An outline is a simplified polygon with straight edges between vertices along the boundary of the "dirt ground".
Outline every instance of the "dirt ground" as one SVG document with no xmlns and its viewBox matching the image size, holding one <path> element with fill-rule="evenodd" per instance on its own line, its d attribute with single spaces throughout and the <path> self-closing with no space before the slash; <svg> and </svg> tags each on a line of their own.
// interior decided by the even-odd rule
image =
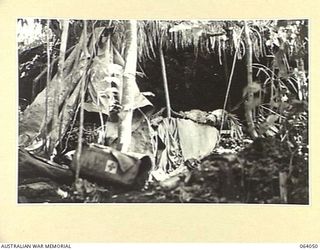
<svg viewBox="0 0 320 250">
<path fill-rule="evenodd" d="M 26 178 L 20 181 L 18 199 L 19 203 L 121 203 L 254 203 L 269 204 L 282 203 L 279 188 L 279 173 L 289 173 L 289 168 L 293 169 L 290 174 L 287 181 L 287 203 L 294 204 L 308 204 L 308 162 L 300 156 L 294 156 L 290 167 L 289 165 L 291 154 L 278 140 L 272 138 L 268 139 L 258 139 L 238 152 L 234 151 L 230 153 L 219 153 L 215 152 L 198 162 L 186 172 L 182 172 L 162 182 L 153 181 L 147 182 L 143 187 L 134 185 L 127 187 L 105 183 L 99 183 L 83 178 L 77 189 L 70 183 L 58 183 L 49 178 Z"/>
</svg>

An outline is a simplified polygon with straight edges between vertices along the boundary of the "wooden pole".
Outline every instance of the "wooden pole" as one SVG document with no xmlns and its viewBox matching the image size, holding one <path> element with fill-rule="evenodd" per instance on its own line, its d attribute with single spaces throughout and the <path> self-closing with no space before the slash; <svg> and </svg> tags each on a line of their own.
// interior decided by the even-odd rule
<svg viewBox="0 0 320 250">
<path fill-rule="evenodd" d="M 45 125 L 44 123 L 45 129 L 45 137 L 44 135 L 45 141 L 45 155 L 49 156 L 47 141 L 48 131 L 47 124 L 48 126 L 48 100 L 49 96 L 48 96 L 50 80 L 51 76 L 50 75 L 50 36 L 49 32 L 50 26 L 50 19 L 47 19 L 47 71 L 46 78 L 47 76 L 45 95 L 46 95 L 45 100 Z M 34 81 L 33 84 L 35 84 Z"/>
<path fill-rule="evenodd" d="M 279 172 L 279 181 L 280 197 L 281 203 L 288 203 L 288 193 L 287 184 L 288 174 L 285 172 Z"/>
<path fill-rule="evenodd" d="M 171 118 L 171 108 L 169 92 L 168 87 L 167 78 L 165 62 L 164 57 L 162 45 L 162 36 L 160 39 L 160 43 L 159 50 L 161 66 L 163 81 L 164 88 L 165 94 L 166 103 L 167 113 L 167 117 L 170 118 Z"/>
<path fill-rule="evenodd" d="M 240 46 L 240 38 L 243 31 L 243 28 L 239 36 L 239 40 L 237 45 L 236 48 L 234 55 L 231 71 L 229 76 L 228 77 L 228 83 L 226 92 L 223 107 L 223 114 L 221 119 L 220 132 L 220 134 L 223 128 L 225 117 L 225 113 L 228 100 L 231 84 L 234 72 L 237 56 Z"/>
<path fill-rule="evenodd" d="M 79 179 L 80 171 L 80 159 L 82 148 L 83 129 L 84 117 L 84 102 L 85 86 L 86 74 L 86 70 L 83 73 L 81 81 L 80 94 L 80 123 L 78 141 L 78 146 L 76 156 L 76 168 L 75 179 L 75 183 L 78 183 Z M 87 62 L 86 64 L 87 59 L 85 55 L 87 50 L 87 22 L 88 21 L 84 20 L 83 37 L 83 51 L 84 55 L 83 60 L 85 60 L 85 67 L 83 68 L 87 69 L 86 68 Z"/>
</svg>

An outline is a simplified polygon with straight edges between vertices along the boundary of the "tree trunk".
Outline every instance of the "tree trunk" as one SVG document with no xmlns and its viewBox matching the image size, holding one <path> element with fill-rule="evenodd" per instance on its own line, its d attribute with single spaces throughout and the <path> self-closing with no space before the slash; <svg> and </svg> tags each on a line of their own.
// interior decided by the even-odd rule
<svg viewBox="0 0 320 250">
<path fill-rule="evenodd" d="M 250 29 L 249 29 L 247 21 L 245 21 L 245 30 L 246 50 L 247 82 L 248 96 L 244 106 L 245 108 L 245 116 L 248 128 L 248 131 L 251 137 L 254 138 L 258 137 L 258 135 L 255 129 L 255 125 L 253 119 L 254 99 L 254 95 L 252 85 L 253 87 L 252 72 L 252 43 L 250 37 Z"/>
<path fill-rule="evenodd" d="M 64 168 L 57 164 L 53 162 L 49 161 L 44 158 L 31 154 L 25 150 L 19 149 L 18 154 L 18 166 L 19 164 L 18 173 L 18 179 L 19 183 L 23 181 L 23 179 L 46 177 L 58 181 L 62 183 L 66 183 L 68 184 L 72 182 L 73 178 L 73 173 L 71 170 Z"/>
<path fill-rule="evenodd" d="M 63 23 L 62 28 L 63 26 L 61 41 L 58 66 L 57 78 L 58 80 L 55 85 L 51 86 L 54 88 L 53 107 L 52 128 L 52 129 L 59 125 L 60 124 L 59 119 L 59 106 L 60 102 L 59 98 L 60 88 L 65 77 L 64 74 L 64 69 L 65 55 L 66 51 L 68 34 L 69 24 L 69 20 L 64 20 Z M 50 156 L 52 154 L 55 147 L 56 143 L 59 139 L 59 134 L 58 129 L 57 133 L 51 133 L 49 152 Z"/>
<path fill-rule="evenodd" d="M 137 52 L 137 21 L 135 20 L 128 21 L 127 37 L 127 41 L 125 53 L 125 65 L 123 79 L 123 87 L 121 101 L 122 109 L 119 115 L 118 145 L 118 150 L 123 152 L 127 152 L 129 148 L 131 141 L 132 125 L 132 121 L 134 98 L 134 89 L 136 82 L 136 78 Z"/>
</svg>

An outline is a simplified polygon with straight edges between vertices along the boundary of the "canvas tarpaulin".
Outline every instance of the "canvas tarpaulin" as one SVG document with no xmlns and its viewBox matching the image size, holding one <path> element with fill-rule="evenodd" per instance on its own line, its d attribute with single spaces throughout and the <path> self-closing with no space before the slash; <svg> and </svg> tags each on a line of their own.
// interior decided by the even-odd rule
<svg viewBox="0 0 320 250">
<path fill-rule="evenodd" d="M 203 157 L 209 154 L 215 147 L 218 140 L 219 132 L 215 127 L 196 123 L 190 120 L 184 119 L 177 119 L 177 127 L 179 135 L 180 145 L 184 159 L 184 160 L 193 159 L 198 159 Z"/>
<path fill-rule="evenodd" d="M 219 131 L 215 127 L 197 123 L 191 120 L 175 118 L 165 118 L 159 125 L 157 132 L 164 146 L 164 150 L 158 148 L 158 153 L 157 166 L 167 172 L 169 172 L 181 166 L 183 166 L 185 161 L 192 159 L 200 159 L 209 154 L 210 154 L 215 147 L 217 143 L 219 135 Z"/>
</svg>

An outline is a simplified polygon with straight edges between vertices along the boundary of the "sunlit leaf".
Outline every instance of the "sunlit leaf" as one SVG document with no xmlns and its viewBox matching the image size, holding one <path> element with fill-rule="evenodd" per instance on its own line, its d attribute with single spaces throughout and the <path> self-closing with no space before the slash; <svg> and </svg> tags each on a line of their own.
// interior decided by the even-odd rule
<svg viewBox="0 0 320 250">
<path fill-rule="evenodd" d="M 107 115 L 109 115 L 109 110 L 104 108 L 103 107 L 92 102 L 90 103 L 84 103 L 84 104 L 83 108 L 88 112 L 97 112 L 97 113 L 101 112 Z"/>
<path fill-rule="evenodd" d="M 192 31 L 193 36 L 198 37 L 200 37 L 202 34 L 204 30 L 202 28 L 198 27 L 192 27 L 191 31 Z"/>
<path fill-rule="evenodd" d="M 266 119 L 266 120 L 268 123 L 272 123 L 276 122 L 279 118 L 279 116 L 278 115 L 274 115 L 273 114 L 269 115 Z"/>
<path fill-rule="evenodd" d="M 107 81 L 108 83 L 112 83 L 112 82 L 119 86 L 121 84 L 122 80 L 118 78 L 120 77 L 106 77 L 102 79 L 104 80 L 102 81 Z"/>
<path fill-rule="evenodd" d="M 106 65 L 108 74 L 113 74 L 122 75 L 123 73 L 123 67 L 121 65 L 117 64 L 108 64 Z"/>
<path fill-rule="evenodd" d="M 253 82 L 250 86 L 246 86 L 243 91 L 243 96 L 244 98 L 247 94 L 252 93 L 256 93 L 261 90 L 261 85 L 259 83 Z"/>
<path fill-rule="evenodd" d="M 176 32 L 180 31 L 191 30 L 192 28 L 193 27 L 189 24 L 183 23 L 179 23 L 181 24 L 176 25 L 169 29 L 169 32 Z"/>
</svg>

